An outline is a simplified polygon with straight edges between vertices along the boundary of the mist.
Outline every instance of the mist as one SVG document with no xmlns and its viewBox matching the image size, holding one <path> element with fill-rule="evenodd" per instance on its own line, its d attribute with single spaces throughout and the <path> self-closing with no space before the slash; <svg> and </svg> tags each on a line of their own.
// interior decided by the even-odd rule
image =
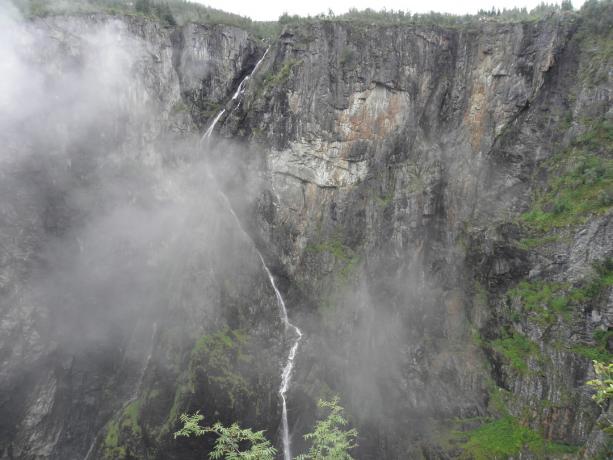
<svg viewBox="0 0 613 460">
<path fill-rule="evenodd" d="M 183 413 L 201 413 L 205 421 L 262 430 L 284 460 L 306 452 L 313 440 L 305 436 L 326 413 L 317 401 L 338 399 L 348 423 L 341 428 L 358 432 L 351 459 L 514 458 L 552 452 L 585 452 L 586 459 L 605 442 L 598 423 L 604 413 L 592 400 L 585 382 L 593 376 L 591 357 L 610 357 L 611 204 L 610 199 L 610 54 L 610 2 L 593 2 L 576 12 L 570 4 L 541 6 L 532 11 L 491 9 L 473 16 L 413 15 L 370 10 L 342 16 L 284 17 L 277 23 L 261 23 L 183 1 L 60 0 L 44 4 L 26 0 L 0 4 L 0 459 L 101 460 L 119 459 L 196 460 L 212 452 L 217 435 L 175 439 Z M 499 432 L 527 442 L 500 445 Z"/>
<path fill-rule="evenodd" d="M 13 455 L 41 454 L 50 440 L 70 436 L 83 454 L 100 440 L 100 431 L 114 413 L 138 396 L 147 372 L 162 372 L 169 354 L 180 362 L 200 335 L 227 327 L 256 329 L 265 312 L 274 319 L 266 321 L 266 329 L 281 327 L 275 297 L 250 240 L 237 227 L 212 178 L 224 182 L 188 113 L 182 110 L 170 33 L 152 25 L 140 26 L 106 16 L 91 16 L 86 21 L 60 16 L 24 21 L 10 4 L 3 3 L 0 12 L 0 143 L 0 188 L 3 198 L 0 207 L 0 275 L 3 372 L 3 411 L 1 431 L 5 437 L 19 429 L 33 428 L 45 420 L 56 420 L 57 425 L 43 436 L 28 440 L 25 450 L 13 451 Z M 97 381 L 112 389 L 116 402 L 87 416 L 105 397 Z M 204 78 L 208 71 L 206 64 L 187 62 L 190 78 Z M 155 34 L 167 43 L 162 56 L 144 35 Z M 238 156 L 238 146 L 227 143 L 217 149 L 229 158 Z M 10 418 L 25 408 L 29 417 L 15 426 Z M 62 428 L 71 410 L 79 414 L 71 429 Z M 39 381 L 54 381 L 54 391 L 44 390 Z M 261 353 L 255 339 L 249 343 L 253 353 Z M 219 285 L 237 285 L 228 294 Z M 271 369 L 278 378 L 277 363 L 270 363 Z M 248 292 L 255 282 L 259 295 Z M 232 169 L 226 158 L 224 171 Z M 66 374 L 74 383 L 64 382 Z"/>
</svg>

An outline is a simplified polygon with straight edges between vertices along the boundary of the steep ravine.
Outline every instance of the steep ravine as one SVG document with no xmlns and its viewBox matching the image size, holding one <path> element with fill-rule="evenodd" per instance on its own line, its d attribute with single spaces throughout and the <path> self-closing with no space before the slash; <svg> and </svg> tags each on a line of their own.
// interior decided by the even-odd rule
<svg viewBox="0 0 613 460">
<path fill-rule="evenodd" d="M 600 409 L 590 399 L 591 358 L 611 359 L 613 318 L 612 129 L 610 30 L 596 27 L 593 16 L 566 14 L 526 23 L 483 21 L 460 27 L 382 25 L 329 20 L 286 25 L 245 87 L 239 105 L 230 99 L 269 46 L 230 26 L 165 27 L 142 18 L 93 15 L 33 20 L 26 27 L 37 39 L 22 52 L 52 83 L 118 57 L 99 49 L 129 48 L 127 75 L 106 94 L 102 112 L 106 124 L 93 131 L 81 119 L 70 137 L 61 123 L 47 123 L 57 143 L 24 143 L 18 135 L 7 144 L 21 155 L 4 161 L 0 185 L 8 197 L 0 210 L 2 255 L 0 330 L 0 459 L 83 459 L 92 446 L 89 459 L 201 459 L 213 439 L 172 440 L 180 412 L 200 410 L 207 419 L 262 429 L 281 447 L 281 370 L 288 352 L 275 291 L 277 287 L 287 303 L 289 318 L 304 332 L 287 398 L 292 453 L 303 450 L 302 437 L 315 420 L 317 398 L 339 394 L 358 436 L 357 459 L 488 458 L 513 451 L 512 458 L 608 458 L 612 443 L 597 426 Z M 204 169 L 210 167 L 249 236 L 243 235 Z M 89 62 L 88 36 L 108 36 L 108 27 L 122 44 L 95 41 L 98 61 Z M 197 141 L 223 107 L 229 108 L 215 124 L 211 145 L 202 151 Z M 103 267 L 78 291 L 72 281 L 90 266 Z M 127 231 L 118 225 L 116 215 L 150 223 Z M 273 287 L 259 256 L 263 255 L 277 284 Z M 520 446 L 499 446 L 503 432 Z M 613 18 L 610 6 L 604 3 L 597 16 Z M 31 127 L 35 141 L 49 135 Z M 58 275 L 46 276 L 48 265 L 59 267 Z M 151 348 L 152 324 L 158 324 Z"/>
</svg>

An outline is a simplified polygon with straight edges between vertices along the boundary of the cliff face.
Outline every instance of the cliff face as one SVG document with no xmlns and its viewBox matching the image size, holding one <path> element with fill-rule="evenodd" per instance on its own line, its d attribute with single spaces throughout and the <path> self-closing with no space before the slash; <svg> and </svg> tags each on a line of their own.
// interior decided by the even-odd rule
<svg viewBox="0 0 613 460">
<path fill-rule="evenodd" d="M 372 26 L 332 22 L 285 29 L 262 68 L 262 79 L 253 85 L 241 110 L 225 123 L 227 135 L 248 135 L 253 150 L 261 150 L 270 189 L 251 220 L 289 280 L 288 293 L 304 321 L 311 326 L 301 352 L 294 387 L 293 401 L 311 401 L 332 389 L 342 393 L 361 432 L 361 458 L 396 458 L 443 455 L 441 445 L 453 452 L 459 444 L 440 435 L 447 429 L 469 428 L 480 417 L 509 415 L 555 441 L 582 446 L 592 431 L 598 412 L 583 385 L 590 371 L 589 348 L 600 346 L 607 357 L 611 307 L 608 288 L 600 286 L 592 298 L 572 301 L 559 312 L 544 300 L 531 301 L 528 294 L 568 296 L 608 270 L 594 274 L 594 264 L 611 258 L 610 204 L 606 180 L 591 185 L 589 198 L 578 193 L 574 200 L 602 200 L 593 214 L 568 209 L 560 213 L 568 220 L 541 229 L 526 212 L 540 207 L 556 222 L 554 203 L 534 199 L 541 194 L 563 197 L 570 184 L 552 185 L 554 175 L 582 176 L 574 168 L 585 157 L 610 158 L 610 79 L 589 79 L 587 68 L 606 74 L 611 56 L 598 60 L 586 51 L 586 24 L 566 17 L 546 21 L 510 25 L 487 23 L 459 30 L 424 27 Z M 300 406 L 293 426 L 308 425 L 307 411 Z M 588 146 L 581 140 L 594 134 L 599 139 Z M 473 420 L 454 425 L 453 419 Z"/>
<path fill-rule="evenodd" d="M 230 100 L 239 85 L 266 49 L 239 29 L 223 26 L 164 28 L 143 19 L 96 16 L 47 19 L 30 23 L 29 33 L 44 44 L 22 52 L 60 86 L 67 69 L 82 75 L 106 68 L 88 61 L 88 49 L 128 49 L 128 61 L 103 93 L 114 98 L 89 101 L 105 115 L 26 132 L 45 144 L 23 144 L 20 130 L 8 142 L 18 154 L 3 160 L 2 185 L 8 198 L 2 208 L 2 299 L 0 391 L 2 458 L 106 458 L 198 458 L 209 441 L 172 441 L 178 413 L 200 409 L 210 417 L 264 429 L 274 438 L 279 424 L 278 387 L 286 347 L 274 294 L 252 244 L 254 240 L 278 280 L 292 318 L 304 331 L 289 395 L 290 423 L 296 453 L 315 416 L 316 399 L 338 393 L 360 435 L 356 458 L 488 458 L 511 455 L 526 458 L 607 457 L 607 439 L 597 425 L 600 412 L 584 383 L 592 376 L 590 359 L 611 360 L 613 226 L 611 219 L 611 31 L 596 28 L 587 16 L 561 15 L 537 22 L 510 24 L 486 21 L 459 28 L 373 25 L 332 20 L 285 27 L 238 99 Z M 199 146 L 198 134 L 224 106 L 216 143 Z M 497 452 L 498 429 L 520 438 L 519 445 Z M 242 232 L 215 188 L 223 187 L 249 236 Z M 109 35 L 122 40 L 120 47 L 89 39 Z M 102 267 L 93 279 L 77 277 L 90 266 Z M 137 227 L 127 232 L 118 223 L 127 219 Z"/>
</svg>

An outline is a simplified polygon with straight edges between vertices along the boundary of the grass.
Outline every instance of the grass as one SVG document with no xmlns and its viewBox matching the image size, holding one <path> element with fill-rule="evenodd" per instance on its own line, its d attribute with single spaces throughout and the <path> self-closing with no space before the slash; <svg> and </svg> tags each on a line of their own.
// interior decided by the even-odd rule
<svg viewBox="0 0 613 460">
<path fill-rule="evenodd" d="M 122 416 L 120 425 L 122 429 L 128 429 L 135 435 L 140 436 L 142 432 L 139 422 L 139 419 L 141 404 L 140 400 L 135 400 L 128 405 L 124 410 Z"/>
<path fill-rule="evenodd" d="M 527 361 L 530 356 L 539 356 L 539 349 L 535 342 L 520 334 L 515 333 L 508 337 L 494 340 L 489 343 L 493 350 L 502 355 L 505 361 L 513 368 L 520 373 L 524 374 L 529 371 Z"/>
<path fill-rule="evenodd" d="M 189 112 L 189 108 L 181 99 L 174 104 L 173 105 L 170 110 L 172 114 L 176 114 Z"/>
<path fill-rule="evenodd" d="M 613 260 L 607 259 L 594 265 L 595 275 L 577 286 L 572 286 L 567 283 L 550 282 L 537 280 L 520 282 L 516 287 L 507 291 L 507 297 L 512 298 L 519 298 L 522 305 L 522 312 L 530 314 L 529 319 L 541 325 L 551 325 L 557 318 L 570 322 L 573 310 L 581 310 L 583 306 L 588 305 L 603 296 L 613 285 Z M 527 372 L 526 359 L 539 350 L 535 344 L 528 339 L 518 334 L 496 340 L 490 344 L 494 350 L 501 354 L 512 367 L 520 372 Z M 613 331 L 596 331 L 593 336 L 591 343 L 582 343 L 571 346 L 570 351 L 592 360 L 607 362 L 613 361 L 613 355 L 608 348 L 608 341 L 613 335 Z M 519 320 L 522 315 L 516 314 L 515 320 Z"/>
<path fill-rule="evenodd" d="M 608 71 L 613 61 L 613 31 L 609 25 L 613 19 L 613 8 L 610 2 L 601 2 L 601 9 L 596 9 L 592 12 L 586 11 L 580 28 L 577 35 L 580 39 L 582 55 L 579 77 L 582 83 L 586 86 L 595 86 L 606 82 L 608 78 Z"/>
<path fill-rule="evenodd" d="M 473 430 L 461 434 L 468 437 L 467 441 L 462 444 L 463 452 L 460 458 L 464 459 L 487 460 L 506 459 L 517 455 L 526 450 L 533 454 L 540 456 L 550 454 L 576 453 L 577 447 L 554 443 L 544 439 L 539 433 L 521 424 L 515 417 L 506 416 L 497 420 L 488 422 Z"/>
<path fill-rule="evenodd" d="M 263 83 L 265 87 L 272 87 L 280 85 L 289 79 L 291 75 L 292 70 L 294 66 L 298 65 L 303 62 L 300 60 L 291 59 L 284 62 L 283 66 L 276 73 L 267 75 L 264 80 Z"/>
<path fill-rule="evenodd" d="M 168 415 L 160 432 L 160 434 L 167 433 L 171 433 L 176 427 L 177 422 L 182 411 L 183 411 L 186 399 L 193 393 L 193 389 L 188 384 L 183 381 L 181 376 L 175 387 L 175 392 L 172 405 L 168 413 Z"/>
<path fill-rule="evenodd" d="M 126 459 L 126 448 L 119 445 L 119 438 L 120 432 L 119 423 L 116 421 L 112 421 L 107 425 L 106 434 L 102 445 L 103 450 L 102 455 L 104 459 Z"/>
<path fill-rule="evenodd" d="M 613 260 L 606 260 L 594 265 L 596 276 L 578 286 L 572 286 L 567 283 L 552 282 L 537 280 L 520 282 L 516 287 L 507 291 L 507 297 L 512 298 L 519 298 L 521 302 L 523 313 L 532 313 L 533 320 L 542 325 L 549 325 L 559 318 L 565 321 L 570 321 L 572 317 L 572 312 L 582 305 L 586 304 L 597 298 L 607 289 L 613 285 Z M 519 320 L 521 316 L 517 316 L 514 320 Z"/>
<path fill-rule="evenodd" d="M 142 430 L 139 421 L 141 405 L 141 401 L 137 399 L 133 401 L 124 408 L 118 420 L 112 420 L 107 424 L 106 433 L 102 446 L 102 458 L 106 459 L 121 460 L 129 458 L 128 450 L 125 446 L 125 440 L 131 437 L 135 437 L 139 438 L 142 434 Z"/>
<path fill-rule="evenodd" d="M 394 196 L 393 192 L 388 192 L 387 194 L 381 195 L 376 195 L 375 197 L 377 204 L 383 208 L 387 208 L 393 201 Z"/>
<path fill-rule="evenodd" d="M 587 358 L 592 361 L 595 360 L 606 363 L 613 362 L 613 353 L 610 352 L 608 348 L 608 341 L 613 338 L 613 330 L 598 330 L 593 335 L 593 339 L 594 343 L 592 345 L 582 344 L 575 345 L 571 347 L 571 351 Z"/>
<path fill-rule="evenodd" d="M 336 260 L 342 264 L 339 272 L 342 282 L 346 282 L 354 272 L 361 260 L 360 256 L 342 242 L 339 236 L 317 243 L 309 243 L 305 249 L 306 252 L 316 254 L 320 254 L 327 253 L 333 255 Z"/>
<path fill-rule="evenodd" d="M 552 324 L 559 317 L 565 320 L 570 320 L 572 312 L 570 297 L 566 294 L 570 286 L 566 283 L 539 281 L 522 281 L 514 288 L 509 290 L 506 295 L 510 298 L 519 298 L 522 305 L 522 309 L 524 313 L 531 313 L 532 318 L 538 323 L 542 325 Z M 519 319 L 519 317 L 513 319 Z"/>
<path fill-rule="evenodd" d="M 606 121 L 593 122 L 591 128 L 584 134 L 567 150 L 549 160 L 545 165 L 550 178 L 545 189 L 537 194 L 530 210 L 521 216 L 521 220 L 528 229 L 538 234 L 524 240 L 524 244 L 531 248 L 554 237 L 546 234 L 555 230 L 574 226 L 585 223 L 591 215 L 604 213 L 613 206 L 613 123 Z"/>
<path fill-rule="evenodd" d="M 242 331 L 225 328 L 217 332 L 201 337 L 196 343 L 191 353 L 189 368 L 190 384 L 194 389 L 199 381 L 203 381 L 214 388 L 216 392 L 228 395 L 230 407 L 234 407 L 240 398 L 251 394 L 251 389 L 241 372 L 241 366 L 250 362 L 250 357 L 243 351 L 248 339 Z"/>
<path fill-rule="evenodd" d="M 561 238 L 561 236 L 557 234 L 548 235 L 537 237 L 530 237 L 519 240 L 518 244 L 519 248 L 526 250 L 530 250 L 547 245 L 548 244 L 558 242 Z"/>
</svg>

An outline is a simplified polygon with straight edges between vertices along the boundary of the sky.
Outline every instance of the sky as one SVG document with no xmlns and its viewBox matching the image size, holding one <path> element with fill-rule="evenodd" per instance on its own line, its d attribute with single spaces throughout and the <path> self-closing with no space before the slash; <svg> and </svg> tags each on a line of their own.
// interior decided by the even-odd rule
<svg viewBox="0 0 613 460">
<path fill-rule="evenodd" d="M 255 20 L 275 20 L 286 11 L 289 15 L 297 14 L 302 16 L 326 13 L 330 7 L 336 14 L 343 13 L 353 7 L 360 9 L 370 8 L 377 10 L 385 8 L 389 10 L 401 10 L 420 13 L 433 11 L 457 14 L 475 13 L 480 9 L 490 9 L 494 4 L 498 9 L 518 7 L 525 7 L 531 9 L 543 0 L 432 0 L 426 1 L 392 0 L 304 0 L 300 1 L 270 0 L 192 0 L 215 8 L 249 17 Z M 573 4 L 576 8 L 580 7 L 584 0 L 573 0 Z M 560 3 L 561 0 L 548 0 L 547 3 Z"/>
</svg>

